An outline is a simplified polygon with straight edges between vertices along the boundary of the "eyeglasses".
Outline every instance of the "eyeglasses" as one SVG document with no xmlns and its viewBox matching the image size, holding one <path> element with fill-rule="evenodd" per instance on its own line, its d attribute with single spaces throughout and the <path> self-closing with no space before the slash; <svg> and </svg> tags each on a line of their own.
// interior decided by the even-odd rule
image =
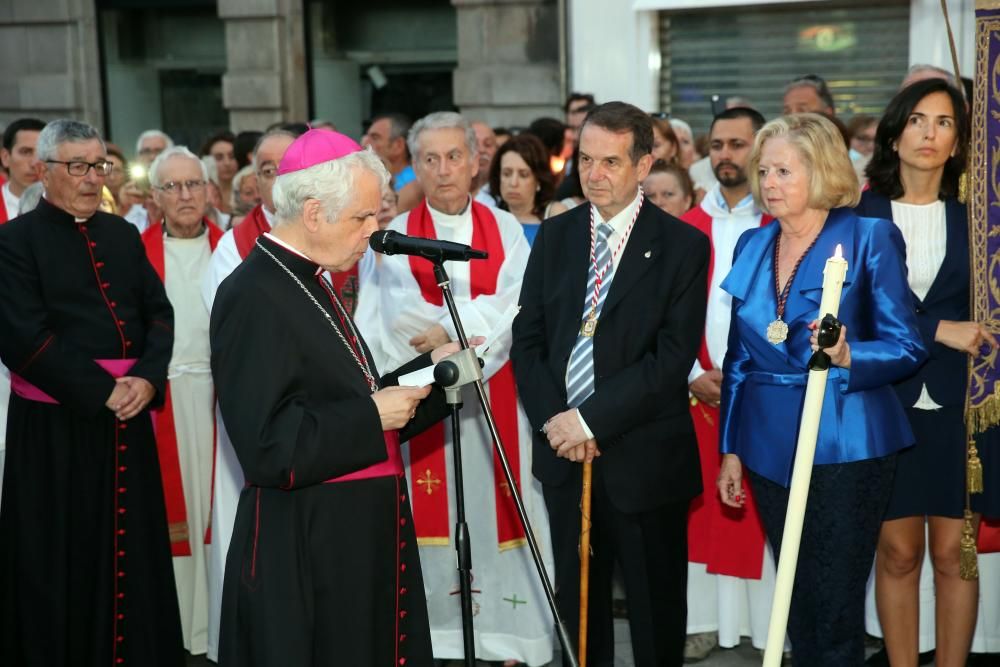
<svg viewBox="0 0 1000 667">
<path fill-rule="evenodd" d="M 65 165 L 68 173 L 73 176 L 79 177 L 86 176 L 92 167 L 98 176 L 105 177 L 111 174 L 114 166 L 112 162 L 102 160 L 92 163 L 81 161 L 73 161 L 45 160 L 45 162 Z"/>
<path fill-rule="evenodd" d="M 169 195 L 179 195 L 185 187 L 191 193 L 199 192 L 204 189 L 206 185 L 206 181 L 202 180 L 189 180 L 185 181 L 169 181 L 155 188 Z"/>
</svg>

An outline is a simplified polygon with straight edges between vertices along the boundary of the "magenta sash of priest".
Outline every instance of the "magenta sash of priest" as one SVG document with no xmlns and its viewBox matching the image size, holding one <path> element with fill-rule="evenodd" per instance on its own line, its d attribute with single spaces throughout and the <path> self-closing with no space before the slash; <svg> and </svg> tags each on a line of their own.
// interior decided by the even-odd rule
<svg viewBox="0 0 1000 667">
<path fill-rule="evenodd" d="M 410 455 L 413 490 L 411 497 L 415 531 L 420 545 L 449 545 L 451 520 L 449 516 L 447 490 L 447 464 L 444 447 L 445 425 L 438 423 L 410 441 Z M 472 200 L 473 231 L 471 247 L 489 252 L 488 260 L 472 260 L 470 267 L 471 299 L 496 292 L 498 275 L 505 257 L 502 239 L 494 216 L 486 206 Z M 512 366 L 508 360 L 489 380 L 489 395 L 500 436 L 518 488 L 520 484 L 517 396 Z M 526 541 L 498 456 L 494 450 L 494 486 L 496 502 L 497 540 L 500 551 L 523 546 Z M 409 264 L 425 301 L 439 307 L 445 305 L 430 260 L 410 255 Z M 435 239 L 437 235 L 425 200 L 410 212 L 407 221 L 406 235 Z"/>
</svg>

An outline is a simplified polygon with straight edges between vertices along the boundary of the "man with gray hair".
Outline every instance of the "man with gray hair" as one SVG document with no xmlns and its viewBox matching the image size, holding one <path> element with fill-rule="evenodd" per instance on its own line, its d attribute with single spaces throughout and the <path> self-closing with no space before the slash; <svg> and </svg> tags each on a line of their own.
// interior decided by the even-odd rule
<svg viewBox="0 0 1000 667">
<path fill-rule="evenodd" d="M 503 325 L 509 329 L 530 249 L 519 222 L 509 213 L 481 204 L 470 196 L 474 176 L 479 166 L 475 131 L 463 117 L 453 112 L 435 112 L 418 121 L 410 131 L 409 143 L 417 178 L 426 197 L 416 208 L 389 223 L 389 231 L 465 244 L 490 253 L 487 260 L 448 263 L 451 286 L 466 329 L 470 335 L 487 335 Z M 495 462 L 490 438 L 471 386 L 466 388 L 461 422 L 466 503 L 469 514 L 473 563 L 476 646 L 481 660 L 515 660 L 537 666 L 551 662 L 553 626 L 504 475 Z M 442 424 L 409 442 L 407 462 L 411 476 L 414 517 L 427 594 L 435 658 L 460 659 L 464 653 L 460 604 L 449 503 L 456 493 L 450 469 L 452 442 Z M 457 337 L 429 260 L 399 255 L 383 257 L 377 267 L 366 258 L 362 272 L 358 321 L 379 366 L 396 367 L 416 353 L 426 352 Z M 551 571 L 548 524 L 539 484 L 531 476 L 531 429 L 518 401 L 508 355 L 511 338 L 508 330 L 485 356 L 484 376 L 506 450 L 547 563 Z"/>
<path fill-rule="evenodd" d="M 246 480 L 239 504 L 225 575 L 219 662 L 222 667 L 432 664 L 423 586 L 398 444 L 445 416 L 446 407 L 441 389 L 395 386 L 399 375 L 425 366 L 459 347 L 454 344 L 424 355 L 381 379 L 363 338 L 324 272 L 343 272 L 366 252 L 388 176 L 380 159 L 345 136 L 326 130 L 310 130 L 297 139 L 282 157 L 273 191 L 277 225 L 257 239 L 247 259 L 220 285 L 211 314 L 212 369 L 222 414 Z"/>
<path fill-rule="evenodd" d="M 205 217 L 207 169 L 203 161 L 182 145 L 166 149 L 152 163 L 149 174 L 154 197 L 163 214 L 163 221 L 153 224 L 141 235 L 148 257 L 164 285 L 175 314 L 176 327 L 163 409 L 154 411 L 156 433 L 185 648 L 194 655 L 207 652 L 208 626 L 208 575 L 206 555 L 212 488 L 215 399 L 209 364 L 209 313 L 200 295 L 202 280 L 223 231 Z"/>
<path fill-rule="evenodd" d="M 279 165 L 287 149 L 300 134 L 289 129 L 277 128 L 267 132 L 259 138 L 253 152 L 253 161 L 262 202 L 243 219 L 221 237 L 213 253 L 202 284 L 202 299 L 210 313 L 219 286 L 249 254 L 259 236 L 270 231 L 276 223 L 272 193 Z M 211 543 L 209 547 L 209 589 L 207 655 L 212 660 L 218 660 L 219 638 L 224 570 L 235 518 L 239 495 L 245 481 L 222 419 L 216 410 L 216 444 L 214 456 L 211 514 Z"/>
<path fill-rule="evenodd" d="M 0 227 L 0 356 L 12 373 L 4 500 L 0 514 L 0 665 L 145 665 L 179 667 L 184 660 L 158 460 L 149 408 L 162 405 L 173 338 L 173 312 L 160 280 L 147 260 L 138 233 L 119 217 L 98 211 L 103 184 L 111 166 L 98 130 L 74 120 L 50 122 L 37 137 L 38 170 L 46 192 L 36 209 Z"/>
</svg>

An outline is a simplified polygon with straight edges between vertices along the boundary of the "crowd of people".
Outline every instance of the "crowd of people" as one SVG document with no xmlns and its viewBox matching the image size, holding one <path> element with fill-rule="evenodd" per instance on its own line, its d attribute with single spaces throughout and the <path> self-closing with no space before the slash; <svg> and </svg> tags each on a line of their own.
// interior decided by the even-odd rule
<svg viewBox="0 0 1000 667">
<path fill-rule="evenodd" d="M 487 250 L 487 259 L 447 264 L 459 312 L 473 344 L 500 333 L 482 356 L 485 389 L 563 620 L 575 640 L 579 631 L 582 463 L 593 465 L 587 664 L 613 664 L 615 615 L 627 615 L 636 665 L 677 665 L 741 643 L 765 644 L 809 357 L 815 352 L 824 263 L 839 245 L 848 264 L 823 413 L 785 649 L 794 665 L 863 665 L 867 631 L 884 635 L 884 648 L 868 662 L 910 666 L 927 659 L 926 624 L 931 622 L 936 665 L 965 666 L 976 634 L 1000 648 L 998 583 L 984 557 L 982 586 L 959 575 L 966 491 L 965 381 L 968 358 L 998 347 L 986 325 L 970 320 L 969 225 L 958 187 L 971 148 L 967 94 L 946 70 L 916 65 L 880 115 L 840 120 L 827 84 L 815 74 L 795 79 L 783 89 L 783 116 L 766 120 L 749 99 L 729 99 L 702 137 L 681 119 L 576 92 L 567 98 L 564 119 L 540 118 L 525 128 L 497 128 L 446 110 L 412 121 L 398 112 L 376 115 L 356 141 L 327 123 L 280 123 L 256 132 L 213 134 L 194 152 L 155 128 L 140 134 L 131 157 L 78 120 L 16 119 L 3 132 L 0 210 L 0 391 L 6 450 L 0 449 L 0 664 L 183 665 L 185 650 L 228 665 L 428 665 L 464 656 L 455 555 L 456 487 L 444 392 L 436 385 L 409 387 L 405 376 L 458 351 L 457 332 L 428 259 L 368 251 L 368 238 L 379 229 Z M 490 433 L 467 386 L 460 423 L 473 575 L 474 639 L 478 658 L 509 666 L 551 664 L 556 650 L 552 618 Z M 979 448 L 986 490 L 972 496 L 973 517 L 1000 517 L 1000 453 L 987 441 Z M 923 568 L 933 571 L 933 603 L 920 585 Z"/>
</svg>

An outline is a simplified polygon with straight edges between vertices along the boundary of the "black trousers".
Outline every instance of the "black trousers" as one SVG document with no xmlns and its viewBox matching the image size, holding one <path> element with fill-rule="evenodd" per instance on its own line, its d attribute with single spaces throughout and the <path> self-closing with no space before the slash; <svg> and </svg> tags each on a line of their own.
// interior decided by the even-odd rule
<svg viewBox="0 0 1000 667">
<path fill-rule="evenodd" d="M 882 520 L 891 493 L 896 455 L 844 464 L 817 465 L 813 469 L 794 584 L 788 627 L 794 665 L 806 667 L 845 667 L 864 664 L 864 629 L 866 584 L 871 570 Z M 765 531 L 776 556 L 780 554 L 789 490 L 750 471 L 754 494 Z"/>
<path fill-rule="evenodd" d="M 687 546 L 686 521 L 689 501 L 671 503 L 642 513 L 623 513 L 614 506 L 605 490 L 599 464 L 594 465 L 592 496 L 592 517 L 588 631 L 588 666 L 611 667 L 614 661 L 614 640 L 612 606 L 612 574 L 617 560 L 624 576 L 634 660 L 637 667 L 676 667 L 682 665 L 686 630 Z M 579 474 L 574 482 L 559 486 L 543 486 L 544 496 L 549 516 L 556 572 L 555 580 L 557 604 L 574 645 L 579 635 L 579 555 L 581 485 Z"/>
</svg>

